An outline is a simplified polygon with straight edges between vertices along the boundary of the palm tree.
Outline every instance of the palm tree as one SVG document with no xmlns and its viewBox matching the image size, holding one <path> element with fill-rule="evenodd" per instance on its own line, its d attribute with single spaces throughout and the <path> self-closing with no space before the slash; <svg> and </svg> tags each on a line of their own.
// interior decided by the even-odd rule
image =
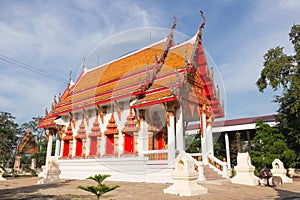
<svg viewBox="0 0 300 200">
<path fill-rule="evenodd" d="M 119 187 L 118 185 L 110 186 L 108 186 L 102 183 L 107 177 L 110 177 L 110 175 L 106 174 L 96 174 L 96 175 L 88 177 L 87 179 L 94 180 L 96 183 L 97 181 L 97 186 L 79 186 L 76 188 L 82 189 L 86 191 L 90 192 L 96 195 L 98 200 L 99 200 L 100 196 Z"/>
</svg>

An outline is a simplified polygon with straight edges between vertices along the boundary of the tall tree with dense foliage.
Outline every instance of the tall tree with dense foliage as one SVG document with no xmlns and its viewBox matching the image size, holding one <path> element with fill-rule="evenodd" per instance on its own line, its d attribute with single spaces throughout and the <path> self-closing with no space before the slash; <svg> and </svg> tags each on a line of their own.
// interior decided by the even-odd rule
<svg viewBox="0 0 300 200">
<path fill-rule="evenodd" d="M 300 166 L 300 25 L 293 25 L 289 34 L 289 38 L 294 48 L 294 55 L 288 55 L 283 52 L 284 48 L 279 46 L 278 46 L 267 51 L 267 52 L 264 56 L 264 67 L 261 73 L 259 78 L 256 83 L 260 92 L 262 92 L 269 86 L 275 91 L 281 92 L 281 95 L 276 96 L 274 101 L 279 104 L 278 117 L 278 128 L 284 135 L 289 147 L 294 150 L 297 154 L 298 166 Z"/>
<path fill-rule="evenodd" d="M 255 136 L 253 140 L 254 147 L 253 147 L 251 152 L 253 164 L 255 165 L 258 171 L 264 167 L 272 168 L 271 164 L 275 159 L 279 159 L 284 162 L 286 167 L 295 167 L 296 163 L 296 153 L 288 147 L 284 136 L 277 127 L 271 127 L 270 125 L 266 124 L 261 120 L 258 120 L 256 127 L 256 132 Z"/>
<path fill-rule="evenodd" d="M 14 120 L 15 119 L 10 113 L 6 112 L 0 112 L 0 160 L 4 165 L 6 167 L 11 167 L 13 166 L 14 158 L 16 151 L 18 136 L 18 124 L 15 123 Z"/>
</svg>

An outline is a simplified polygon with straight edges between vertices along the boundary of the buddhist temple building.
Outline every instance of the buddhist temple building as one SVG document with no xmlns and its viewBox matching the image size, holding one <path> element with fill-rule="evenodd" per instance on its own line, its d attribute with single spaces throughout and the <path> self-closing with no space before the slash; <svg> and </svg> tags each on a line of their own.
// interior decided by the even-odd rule
<svg viewBox="0 0 300 200">
<path fill-rule="evenodd" d="M 106 173 L 111 175 L 110 180 L 161 182 L 168 182 L 171 178 L 171 173 L 174 168 L 173 163 L 178 152 L 185 151 L 185 131 L 189 122 L 199 121 L 202 147 L 200 163 L 208 163 L 213 158 L 212 125 L 213 120 L 224 116 L 223 107 L 213 78 L 213 74 L 207 62 L 202 39 L 202 33 L 205 23 L 205 17 L 201 14 L 203 21 L 195 36 L 177 46 L 172 34 L 176 26 L 176 18 L 166 38 L 97 67 L 90 69 L 85 65 L 81 74 L 75 82 L 71 80 L 63 93 L 54 99 L 52 108 L 39 123 L 39 128 L 43 128 L 49 139 L 47 157 L 56 156 L 59 162 L 60 178 L 75 178 L 82 179 L 97 173 Z M 55 152 L 51 152 L 53 140 L 56 145 Z"/>
</svg>

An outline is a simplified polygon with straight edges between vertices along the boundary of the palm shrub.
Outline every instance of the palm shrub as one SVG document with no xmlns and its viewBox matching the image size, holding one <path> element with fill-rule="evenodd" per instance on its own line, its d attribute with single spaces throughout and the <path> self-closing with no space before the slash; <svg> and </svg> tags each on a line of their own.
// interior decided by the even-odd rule
<svg viewBox="0 0 300 200">
<path fill-rule="evenodd" d="M 81 186 L 81 185 L 76 188 L 82 189 L 86 191 L 90 192 L 96 195 L 98 200 L 99 200 L 100 196 L 119 187 L 118 185 L 110 186 L 108 186 L 102 183 L 107 177 L 110 177 L 110 175 L 106 174 L 96 174 L 96 175 L 88 177 L 87 179 L 93 180 L 98 183 L 97 184 L 96 186 Z"/>
</svg>

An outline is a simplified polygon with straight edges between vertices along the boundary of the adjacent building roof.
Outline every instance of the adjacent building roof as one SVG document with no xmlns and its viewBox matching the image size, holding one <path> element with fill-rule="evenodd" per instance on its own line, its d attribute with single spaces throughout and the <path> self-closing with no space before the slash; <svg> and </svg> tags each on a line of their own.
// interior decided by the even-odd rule
<svg viewBox="0 0 300 200">
<path fill-rule="evenodd" d="M 254 129 L 256 128 L 256 124 L 259 119 L 263 120 L 266 123 L 272 126 L 276 125 L 276 115 L 274 114 L 270 114 L 272 115 L 254 116 L 256 117 L 241 118 L 226 120 L 219 121 L 215 121 L 213 124 L 213 132 L 225 132 L 243 130 L 249 130 Z M 188 131 L 197 130 L 199 130 L 200 124 L 196 123 L 196 124 L 189 125 L 187 128 Z"/>
</svg>

